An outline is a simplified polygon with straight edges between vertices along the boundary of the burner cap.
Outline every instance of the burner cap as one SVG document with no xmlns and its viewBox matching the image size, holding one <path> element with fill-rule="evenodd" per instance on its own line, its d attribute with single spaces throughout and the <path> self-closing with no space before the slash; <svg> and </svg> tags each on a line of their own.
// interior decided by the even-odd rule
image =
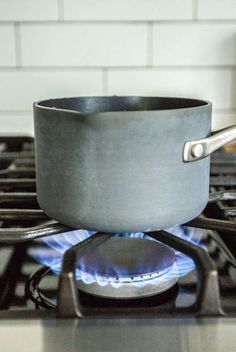
<svg viewBox="0 0 236 352">
<path fill-rule="evenodd" d="M 79 279 L 78 286 L 81 290 L 94 295 L 113 298 L 134 298 L 151 296 L 162 292 L 173 286 L 177 280 L 172 278 L 163 282 L 157 279 L 169 271 L 175 263 L 175 253 L 173 249 L 159 242 L 151 240 L 135 238 L 112 238 L 81 259 L 78 264 L 79 268 L 84 272 L 96 277 L 96 281 L 88 284 Z"/>
</svg>

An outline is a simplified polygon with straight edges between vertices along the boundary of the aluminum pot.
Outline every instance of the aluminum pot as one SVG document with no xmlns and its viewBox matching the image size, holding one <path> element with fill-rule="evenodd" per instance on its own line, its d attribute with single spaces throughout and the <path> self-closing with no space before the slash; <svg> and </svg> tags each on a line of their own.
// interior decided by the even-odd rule
<svg viewBox="0 0 236 352">
<path fill-rule="evenodd" d="M 139 232 L 163 229 L 189 221 L 201 213 L 208 202 L 210 154 L 224 144 L 236 138 L 236 127 L 230 127 L 211 136 L 211 103 L 203 100 L 176 98 L 152 97 L 128 97 L 115 96 L 111 97 L 87 97 L 52 99 L 34 103 L 34 116 L 36 159 L 37 196 L 40 206 L 48 216 L 64 224 L 72 227 L 107 232 Z"/>
</svg>

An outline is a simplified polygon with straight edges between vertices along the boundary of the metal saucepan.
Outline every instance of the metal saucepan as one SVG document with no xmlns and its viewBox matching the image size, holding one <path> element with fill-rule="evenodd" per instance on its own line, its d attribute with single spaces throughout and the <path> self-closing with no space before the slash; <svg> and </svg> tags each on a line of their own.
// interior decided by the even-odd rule
<svg viewBox="0 0 236 352">
<path fill-rule="evenodd" d="M 209 188 L 209 178 L 210 154 L 226 143 L 236 138 L 236 126 L 230 127 L 211 135 L 211 103 L 206 101 L 180 98 L 146 97 L 124 97 L 114 96 L 112 97 L 88 97 L 53 99 L 34 103 L 34 115 L 36 158 L 37 195 L 40 206 L 48 216 L 72 227 L 108 232 L 137 232 L 163 229 L 189 221 L 201 213 L 207 203 Z"/>
</svg>

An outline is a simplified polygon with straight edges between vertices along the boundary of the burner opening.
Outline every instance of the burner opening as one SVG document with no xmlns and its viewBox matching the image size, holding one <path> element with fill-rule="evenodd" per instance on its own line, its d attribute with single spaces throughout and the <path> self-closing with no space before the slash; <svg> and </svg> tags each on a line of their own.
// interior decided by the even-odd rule
<svg viewBox="0 0 236 352">
<path fill-rule="evenodd" d="M 159 242 L 136 238 L 112 238 L 89 254 L 81 258 L 78 264 L 78 268 L 89 274 L 99 276 L 109 281 L 127 282 L 145 280 L 162 275 L 164 272 L 169 271 L 175 260 L 175 254 L 173 249 Z"/>
<path fill-rule="evenodd" d="M 85 285 L 83 280 L 78 280 L 78 288 L 83 291 L 90 294 L 99 296 L 117 298 L 132 298 L 152 296 L 165 291 L 174 285 L 177 280 L 170 278 L 170 280 L 157 284 L 156 280 L 171 270 L 175 264 L 175 253 L 173 249 L 157 241 L 137 238 L 120 238 L 112 238 L 89 254 L 81 258 L 78 264 L 78 269 L 82 271 L 87 276 L 91 275 L 97 279 L 93 284 Z"/>
</svg>

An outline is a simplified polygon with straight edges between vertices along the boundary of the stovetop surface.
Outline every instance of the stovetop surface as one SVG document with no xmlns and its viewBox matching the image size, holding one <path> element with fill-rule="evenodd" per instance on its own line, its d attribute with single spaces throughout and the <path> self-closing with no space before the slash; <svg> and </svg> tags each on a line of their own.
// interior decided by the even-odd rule
<svg viewBox="0 0 236 352">
<path fill-rule="evenodd" d="M 55 308 L 58 304 L 58 288 L 59 278 L 32 257 L 32 252 L 46 246 L 40 237 L 46 233 L 54 235 L 58 232 L 69 231 L 64 226 L 52 221 L 39 209 L 36 198 L 35 179 L 34 150 L 33 139 L 26 137 L 1 137 L 0 142 L 0 308 L 0 337 L 3 342 L 2 351 L 14 351 L 21 344 L 22 350 L 41 351 L 79 350 L 84 351 L 122 351 L 157 351 L 235 351 L 236 341 L 235 329 L 236 319 L 236 265 L 235 261 L 236 251 L 235 223 L 236 215 L 236 154 L 219 151 L 212 157 L 210 186 L 210 199 L 207 207 L 200 218 L 186 225 L 202 228 L 202 243 L 215 264 L 219 276 L 220 298 L 223 314 L 199 314 L 199 310 L 181 314 L 181 309 L 193 304 L 196 298 L 197 276 L 196 270 L 181 278 L 169 294 L 169 298 L 160 303 L 155 297 L 145 301 L 138 301 L 135 307 L 138 314 L 127 316 L 123 314 L 117 319 L 115 312 L 124 305 L 117 306 L 117 301 L 105 301 L 80 292 L 80 301 L 98 314 L 89 315 L 84 319 L 64 319 Z M 103 305 L 114 314 L 105 318 L 99 313 Z M 27 339 L 22 338 L 27 333 Z M 154 308 L 158 302 L 158 309 Z M 176 307 L 180 309 L 176 314 Z M 146 315 L 147 310 L 150 316 Z"/>
<path fill-rule="evenodd" d="M 226 319 L 222 318 L 214 319 L 199 319 L 150 319 L 146 320 L 142 319 L 136 320 L 123 319 L 119 320 L 38 320 L 31 321 L 19 320 L 5 320 L 0 322 L 1 351 L 18 352 L 20 350 L 24 352 L 54 352 L 65 351 L 76 352 L 80 351 L 87 352 L 118 352 L 122 351 L 129 352 L 141 352 L 145 351 L 154 352 L 200 352 L 204 351 L 215 352 L 235 352 L 235 346 L 236 340 L 235 333 L 236 319 Z"/>
</svg>

